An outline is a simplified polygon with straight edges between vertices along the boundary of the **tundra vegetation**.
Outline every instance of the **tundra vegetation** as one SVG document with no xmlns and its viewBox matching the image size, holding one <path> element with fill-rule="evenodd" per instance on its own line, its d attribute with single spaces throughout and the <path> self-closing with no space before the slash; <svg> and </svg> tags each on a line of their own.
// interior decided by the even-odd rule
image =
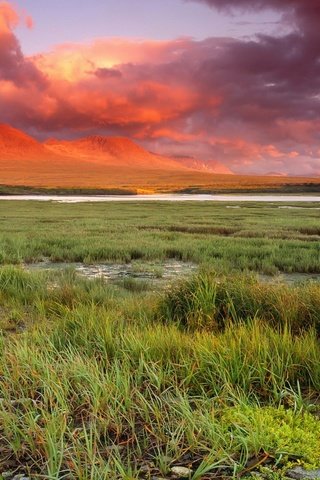
<svg viewBox="0 0 320 480">
<path fill-rule="evenodd" d="M 278 272 L 320 273 L 320 212 L 318 204 L 283 204 L 148 203 L 68 204 L 1 201 L 0 206 L 0 373 L 0 430 L 1 440 L 0 473 L 10 479 L 19 474 L 31 478 L 88 480 L 119 479 L 168 479 L 253 478 L 278 479 L 286 477 L 288 469 L 297 465 L 306 470 L 320 468 L 319 394 L 320 390 L 320 283 L 312 281 L 287 285 L 278 280 Z M 128 278 L 118 282 L 107 282 L 101 278 L 89 279 L 79 275 L 69 263 L 135 262 L 133 271 L 150 270 L 150 262 L 176 259 L 199 264 L 197 272 L 168 284 L 160 282 L 161 268 L 149 282 Z M 65 269 L 28 269 L 28 262 L 65 262 Z M 259 274 L 269 275 L 269 282 L 262 282 Z"/>
</svg>

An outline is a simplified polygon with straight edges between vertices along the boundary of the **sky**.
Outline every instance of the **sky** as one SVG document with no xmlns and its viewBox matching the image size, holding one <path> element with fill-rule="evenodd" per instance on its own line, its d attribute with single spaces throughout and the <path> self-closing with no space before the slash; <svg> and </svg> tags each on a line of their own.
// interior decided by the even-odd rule
<svg viewBox="0 0 320 480">
<path fill-rule="evenodd" d="M 42 140 L 49 137 L 72 138 L 95 134 L 129 137 L 151 150 L 167 155 L 189 156 L 199 159 L 221 161 L 235 173 L 258 174 L 320 175 L 320 0 L 67 0 L 18 0 L 14 2 L 0 0 L 0 121 L 21 129 Z"/>
</svg>

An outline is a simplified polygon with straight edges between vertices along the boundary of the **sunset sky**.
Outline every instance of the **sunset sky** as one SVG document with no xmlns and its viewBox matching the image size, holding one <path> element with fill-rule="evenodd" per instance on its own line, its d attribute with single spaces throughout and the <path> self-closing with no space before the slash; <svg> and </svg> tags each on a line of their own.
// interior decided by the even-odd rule
<svg viewBox="0 0 320 480">
<path fill-rule="evenodd" d="M 9 2 L 0 0 L 0 123 L 8 123 L 40 139 L 51 137 L 72 138 L 93 134 L 113 135 L 129 137 L 151 150 L 168 155 L 192 156 L 200 159 L 221 161 L 236 173 L 266 173 L 275 172 L 309 176 L 320 174 L 320 0 L 45 0 L 20 0 Z"/>
</svg>

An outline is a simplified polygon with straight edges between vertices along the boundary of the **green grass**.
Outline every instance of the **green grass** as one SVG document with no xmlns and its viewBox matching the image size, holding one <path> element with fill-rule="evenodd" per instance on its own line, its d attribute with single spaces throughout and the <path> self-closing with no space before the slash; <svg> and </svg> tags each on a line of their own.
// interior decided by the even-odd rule
<svg viewBox="0 0 320 480">
<path fill-rule="evenodd" d="M 241 209 L 226 209 L 224 205 L 170 205 L 160 204 L 64 205 L 10 202 L 1 213 L 2 263 L 36 260 L 45 257 L 73 260 L 89 259 L 130 261 L 133 252 L 142 254 L 134 270 L 139 272 L 145 259 L 163 259 L 174 252 L 176 257 L 206 263 L 196 275 L 160 289 L 150 288 L 146 281 L 127 279 L 111 284 L 98 279 L 90 280 L 78 276 L 73 269 L 27 272 L 23 267 L 8 265 L 0 266 L 0 473 L 24 474 L 33 479 L 107 480 L 163 478 L 173 480 L 171 467 L 181 465 L 190 469 L 190 479 L 239 478 L 260 473 L 267 479 L 284 478 L 287 467 L 297 464 L 310 468 L 320 467 L 320 424 L 319 420 L 320 374 L 320 285 L 312 282 L 291 286 L 274 283 L 261 284 L 250 270 L 272 271 L 281 265 L 284 270 L 316 271 L 319 242 L 315 241 L 319 211 L 311 209 L 288 211 L 271 206 L 248 205 Z M 264 256 L 266 247 L 275 253 L 267 260 Z M 208 254 L 220 250 L 224 254 L 219 258 Z"/>
<path fill-rule="evenodd" d="M 308 466 L 319 465 L 319 423 L 312 414 L 317 412 L 316 399 L 320 391 L 320 350 L 315 328 L 311 323 L 302 330 L 294 328 L 297 320 L 293 309 L 282 319 L 278 305 L 279 297 L 270 295 L 274 287 L 266 285 L 280 322 L 270 322 L 267 314 L 260 318 L 255 310 L 259 284 L 246 278 L 228 279 L 229 298 L 223 297 L 225 286 L 211 278 L 212 289 L 220 287 L 220 307 L 225 316 L 224 326 L 211 328 L 205 323 L 183 325 L 181 319 L 194 312 L 194 303 L 187 303 L 179 317 L 169 314 L 163 317 L 164 305 L 169 308 L 175 295 L 203 281 L 202 275 L 161 293 L 153 293 L 77 278 L 72 271 L 57 273 L 27 273 L 20 269 L 5 267 L 0 270 L 1 306 L 19 318 L 30 319 L 27 330 L 17 335 L 3 323 L 0 363 L 0 429 L 4 447 L 1 468 L 6 470 L 9 458 L 21 472 L 52 478 L 151 478 L 152 474 L 170 476 L 170 467 L 181 464 L 192 467 L 194 478 L 206 478 L 201 472 L 224 471 L 228 477 L 246 472 L 249 460 L 258 462 L 262 453 L 279 469 L 296 460 Z M 217 308 L 208 295 L 197 291 L 196 306 L 203 305 L 202 313 L 196 312 L 207 323 L 207 308 Z M 285 290 L 297 298 L 307 311 L 312 307 L 304 302 L 308 285 Z M 236 294 L 249 306 L 235 317 L 229 299 Z M 308 299 L 319 300 L 319 287 L 312 286 Z M 209 292 L 209 274 L 205 275 Z"/>
<path fill-rule="evenodd" d="M 162 260 L 171 258 L 208 264 L 221 271 L 250 270 L 268 273 L 287 272 L 320 272 L 320 244 L 319 227 L 320 211 L 312 208 L 313 204 L 307 204 L 303 209 L 287 210 L 271 204 L 243 204 L 241 209 L 229 209 L 228 205 L 204 202 L 178 203 L 138 203 L 78 204 L 74 205 L 34 202 L 0 202 L 0 264 L 31 262 L 49 259 L 55 262 L 83 262 L 90 263 L 108 261 L 121 262 Z"/>
<path fill-rule="evenodd" d="M 169 290 L 160 307 L 159 316 L 166 322 L 176 322 L 186 329 L 191 330 L 203 328 L 212 331 L 222 331 L 228 322 L 236 323 L 245 321 L 256 317 L 275 327 L 288 326 L 295 332 L 314 327 L 320 335 L 320 283 L 310 282 L 294 286 L 289 286 L 281 284 L 262 284 L 253 276 L 234 275 L 230 277 L 214 277 L 212 273 L 205 272 L 179 283 Z"/>
</svg>

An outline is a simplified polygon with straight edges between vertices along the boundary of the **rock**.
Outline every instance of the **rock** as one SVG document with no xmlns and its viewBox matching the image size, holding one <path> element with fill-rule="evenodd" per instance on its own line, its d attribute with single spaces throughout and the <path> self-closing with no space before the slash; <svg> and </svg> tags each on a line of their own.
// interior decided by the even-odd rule
<svg viewBox="0 0 320 480">
<path fill-rule="evenodd" d="M 288 470 L 287 469 L 286 476 L 292 479 L 299 480 L 320 480 L 320 469 L 312 470 L 306 470 L 300 466 L 298 466 Z"/>
<path fill-rule="evenodd" d="M 148 462 L 140 467 L 139 470 L 140 473 L 146 474 L 150 473 L 151 470 L 155 468 L 155 466 L 153 462 Z"/>
<path fill-rule="evenodd" d="M 171 473 L 176 476 L 174 477 L 181 478 L 187 478 L 191 477 L 192 473 L 193 473 L 191 469 L 184 467 L 183 467 L 176 466 L 171 468 Z"/>
<path fill-rule="evenodd" d="M 12 479 L 13 480 L 31 480 L 31 478 L 29 477 L 27 477 L 23 474 L 19 474 L 15 475 Z"/>
</svg>

